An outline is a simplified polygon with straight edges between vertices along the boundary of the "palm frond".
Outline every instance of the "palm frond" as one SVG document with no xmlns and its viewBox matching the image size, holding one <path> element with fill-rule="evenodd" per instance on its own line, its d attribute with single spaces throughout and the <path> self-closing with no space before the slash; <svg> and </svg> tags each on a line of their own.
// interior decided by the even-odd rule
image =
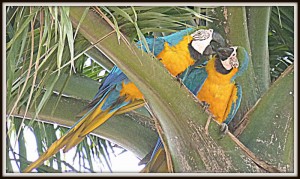
<svg viewBox="0 0 300 179">
<path fill-rule="evenodd" d="M 73 71 L 83 72 L 83 65 L 88 57 L 83 52 L 91 45 L 79 34 L 75 36 L 69 16 L 69 9 L 66 7 L 7 7 L 6 26 L 6 65 L 7 71 L 6 86 L 7 84 L 6 110 L 7 116 L 6 121 L 11 124 L 7 130 L 8 137 L 13 134 L 15 136 L 7 139 L 7 144 L 11 144 L 10 140 L 14 140 L 10 148 L 7 148 L 7 153 L 12 152 L 14 157 L 7 157 L 7 162 L 10 166 L 14 160 L 17 165 L 19 173 L 28 163 L 26 153 L 32 153 L 32 151 L 28 151 L 25 146 L 26 142 L 24 139 L 24 127 L 29 128 L 34 133 L 37 146 L 37 151 L 40 153 L 45 151 L 58 137 L 53 134 L 60 130 L 60 127 L 56 128 L 51 124 L 46 124 L 32 120 L 25 120 L 26 112 L 23 118 L 15 120 L 15 116 L 12 116 L 13 111 L 17 111 L 22 106 L 26 106 L 26 111 L 33 108 L 35 112 L 34 119 L 43 108 L 49 98 L 53 93 L 54 86 L 60 77 L 65 74 L 71 75 Z M 59 171 L 66 171 L 63 166 L 64 161 L 59 162 L 63 156 L 59 153 L 54 156 L 56 160 L 50 159 L 48 163 L 52 169 L 56 164 Z M 59 92 L 60 98 L 68 81 L 67 79 Z M 92 157 L 88 157 L 87 163 L 91 162 Z M 13 171 L 12 167 L 10 167 L 6 171 Z M 14 151 L 15 146 L 18 146 L 18 150 Z M 43 100 L 36 100 L 41 97 Z"/>
<path fill-rule="evenodd" d="M 139 40 L 138 36 L 140 32 L 144 35 L 154 35 L 161 34 L 166 35 L 176 31 L 184 29 L 188 27 L 194 26 L 198 26 L 198 24 L 195 24 L 196 20 L 202 19 L 208 21 L 213 20 L 208 16 L 204 15 L 196 11 L 195 12 L 196 8 L 192 7 L 188 7 L 164 6 L 143 7 L 139 6 L 135 7 L 100 7 L 106 12 L 106 16 L 116 23 L 118 28 L 122 32 L 132 40 Z"/>
<path fill-rule="evenodd" d="M 294 6 L 287 7 L 279 6 L 277 7 L 272 7 L 272 13 L 270 18 L 269 35 L 269 47 L 271 78 L 272 82 L 274 82 L 286 68 L 290 65 L 294 63 Z"/>
</svg>

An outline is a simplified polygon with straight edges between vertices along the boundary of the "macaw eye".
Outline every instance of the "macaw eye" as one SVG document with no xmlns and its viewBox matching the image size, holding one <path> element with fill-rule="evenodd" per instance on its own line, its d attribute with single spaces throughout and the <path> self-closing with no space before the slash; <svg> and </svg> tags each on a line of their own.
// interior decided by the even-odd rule
<svg viewBox="0 0 300 179">
<path fill-rule="evenodd" d="M 197 31 L 193 34 L 192 33 L 193 40 L 197 41 L 198 40 L 204 40 L 208 39 L 211 35 L 210 36 L 211 32 L 211 28 L 210 30 L 205 30 L 201 29 Z"/>
<path fill-rule="evenodd" d="M 229 54 L 225 51 L 221 51 L 221 55 L 225 55 L 224 56 Z"/>
</svg>

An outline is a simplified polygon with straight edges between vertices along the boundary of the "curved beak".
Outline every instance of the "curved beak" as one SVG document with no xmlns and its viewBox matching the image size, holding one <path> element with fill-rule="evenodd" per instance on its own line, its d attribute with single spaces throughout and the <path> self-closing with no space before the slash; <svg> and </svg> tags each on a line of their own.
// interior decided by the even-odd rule
<svg viewBox="0 0 300 179">
<path fill-rule="evenodd" d="M 225 39 L 218 33 L 217 32 L 213 32 L 212 39 L 213 42 L 217 43 L 219 47 L 225 47 L 226 43 L 225 44 Z"/>
<path fill-rule="evenodd" d="M 218 48 L 225 47 L 226 43 L 225 44 L 225 39 L 218 33 L 217 32 L 213 32 L 212 37 L 212 39 L 210 43 L 204 51 L 203 54 L 205 55 L 209 55 L 216 54 Z"/>
<path fill-rule="evenodd" d="M 218 58 L 223 61 L 229 58 L 233 52 L 235 50 L 232 48 L 227 47 L 229 48 L 218 48 L 216 52 L 218 53 L 216 54 L 220 57 Z"/>
</svg>

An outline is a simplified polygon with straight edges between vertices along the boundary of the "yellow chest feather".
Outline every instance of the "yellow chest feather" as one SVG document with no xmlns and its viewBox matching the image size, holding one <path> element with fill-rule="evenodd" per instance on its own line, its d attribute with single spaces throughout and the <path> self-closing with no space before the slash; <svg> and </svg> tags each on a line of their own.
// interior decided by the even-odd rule
<svg viewBox="0 0 300 179">
<path fill-rule="evenodd" d="M 218 73 L 215 69 L 214 64 L 215 60 L 213 57 L 208 63 L 206 67 L 206 70 L 208 74 L 208 76 L 201 89 L 198 93 L 197 96 L 200 101 L 204 101 L 209 104 L 209 111 L 214 115 L 216 120 L 221 123 L 225 120 L 228 115 L 230 111 L 231 105 L 233 101 L 236 101 L 237 97 L 237 89 L 234 82 L 230 82 L 230 81 L 233 76 L 237 71 L 237 69 L 233 69 L 230 73 L 226 74 L 226 75 Z"/>
<path fill-rule="evenodd" d="M 194 61 L 190 55 L 190 53 L 188 49 L 188 44 L 191 42 L 192 38 L 191 36 L 185 36 L 181 42 L 180 41 L 177 45 L 170 47 L 166 42 L 164 45 L 164 49 L 157 57 L 157 58 L 162 60 L 161 61 L 170 73 L 174 76 L 176 76 L 181 73 L 189 66 L 194 64 Z M 143 99 L 143 95 L 138 89 L 131 81 L 130 83 L 126 84 L 122 83 L 122 89 L 120 92 L 120 96 L 126 95 L 126 100 L 141 99 Z"/>
<path fill-rule="evenodd" d="M 185 36 L 182 41 L 177 44 L 178 45 L 172 46 L 170 47 L 168 43 L 164 43 L 164 50 L 159 54 L 157 56 L 158 59 L 161 59 L 161 61 L 168 70 L 173 76 L 176 76 L 181 73 L 189 66 L 194 64 L 194 60 L 190 55 L 190 53 L 188 49 L 188 44 L 191 42 L 192 38 L 191 36 Z"/>
</svg>

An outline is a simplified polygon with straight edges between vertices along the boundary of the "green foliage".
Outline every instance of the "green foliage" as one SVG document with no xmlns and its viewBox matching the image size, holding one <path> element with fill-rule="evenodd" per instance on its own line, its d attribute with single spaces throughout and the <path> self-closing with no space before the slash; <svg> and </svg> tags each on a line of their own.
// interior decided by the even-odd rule
<svg viewBox="0 0 300 179">
<path fill-rule="evenodd" d="M 7 70 L 6 83 L 7 87 L 6 96 L 6 102 L 7 122 L 12 118 L 11 114 L 14 113 L 23 106 L 26 108 L 25 117 L 28 110 L 34 108 L 35 112 L 33 119 L 35 119 L 43 108 L 52 94 L 60 78 L 66 74 L 70 76 L 74 71 L 85 73 L 89 77 L 91 73 L 83 66 L 88 57 L 82 53 L 91 45 L 79 34 L 75 36 L 69 16 L 69 7 L 19 7 L 7 7 L 6 32 L 6 66 Z M 45 151 L 58 137 L 52 134 L 61 130 L 61 127 L 54 128 L 52 124 L 45 124 L 31 120 L 30 122 L 21 117 L 21 119 L 11 121 L 10 127 L 7 131 L 15 131 L 16 144 L 19 146 L 19 152 L 12 151 L 15 145 L 7 148 L 7 152 L 10 151 L 16 156 L 20 156 L 18 160 L 8 157 L 7 162 L 9 167 L 7 171 L 12 171 L 11 161 L 15 160 L 18 164 L 20 173 L 28 164 L 26 154 L 28 152 L 25 146 L 24 133 L 24 127 L 31 128 L 35 135 L 39 153 Z M 101 152 L 103 145 L 98 147 L 90 148 L 86 145 L 76 153 L 82 153 L 84 149 L 87 155 L 92 149 L 98 151 L 93 155 L 93 159 L 102 156 L 106 159 L 100 162 L 105 166 L 109 166 L 109 159 L 105 153 Z M 65 78 L 62 87 L 58 90 L 59 96 L 56 105 L 59 101 L 63 93 L 69 78 Z M 57 163 L 58 167 L 58 171 L 63 171 L 62 166 L 62 162 L 67 166 L 72 166 L 62 161 Z M 88 163 L 91 163 L 92 158 L 81 154 L 82 158 L 87 158 Z M 59 152 L 55 157 L 56 161 L 60 161 L 61 156 Z M 50 159 L 49 163 L 52 169 L 54 164 L 54 159 Z M 55 116 L 55 106 L 52 111 Z M 10 140 L 6 139 L 8 145 Z M 42 98 L 41 101 L 36 99 Z"/>
<path fill-rule="evenodd" d="M 69 72 L 74 66 L 74 55 L 80 54 L 84 48 L 86 48 L 88 44 L 86 41 L 82 41 L 82 38 L 78 37 L 73 41 L 68 37 L 68 41 L 71 41 L 70 43 L 64 40 L 65 36 L 70 36 L 74 32 L 69 28 L 71 22 L 67 17 L 59 19 L 57 13 L 63 13 L 67 16 L 68 8 L 47 7 L 42 8 L 32 7 L 19 7 L 15 8 L 8 8 L 8 14 L 13 15 L 8 17 L 7 25 L 7 44 L 6 48 L 7 58 L 7 111 L 10 115 L 15 110 L 22 105 L 26 105 L 27 109 L 32 106 L 37 97 L 41 95 L 45 97 L 37 107 L 37 114 L 43 107 L 53 90 L 54 85 L 60 76 L 62 72 Z M 51 79 L 52 83 L 46 91 L 42 88 L 49 79 Z M 80 58 L 88 58 L 83 56 Z M 62 67 L 66 65 L 66 69 Z"/>
<path fill-rule="evenodd" d="M 100 7 L 111 20 L 118 29 L 131 39 L 140 39 L 144 35 L 165 35 L 193 26 L 195 27 L 199 25 L 198 23 L 199 19 L 203 20 L 212 21 L 210 17 L 201 14 L 200 12 L 205 12 L 207 9 L 201 9 L 196 7 L 192 7 L 162 6 L 140 6 L 136 7 Z"/>
<path fill-rule="evenodd" d="M 88 77 L 94 80 L 100 81 L 105 78 L 108 74 L 108 72 L 102 67 L 97 63 L 93 60 L 91 60 L 91 64 L 89 65 L 85 65 L 83 68 L 82 74 L 83 74 Z M 105 70 L 105 73 L 102 75 L 99 74 L 99 73 L 104 70 Z"/>
<path fill-rule="evenodd" d="M 283 7 L 285 6 L 277 6 L 272 8 L 272 12 L 270 20 L 269 29 L 269 47 L 271 78 L 272 82 L 274 82 L 286 68 L 290 65 L 294 63 L 294 6 Z"/>
</svg>

